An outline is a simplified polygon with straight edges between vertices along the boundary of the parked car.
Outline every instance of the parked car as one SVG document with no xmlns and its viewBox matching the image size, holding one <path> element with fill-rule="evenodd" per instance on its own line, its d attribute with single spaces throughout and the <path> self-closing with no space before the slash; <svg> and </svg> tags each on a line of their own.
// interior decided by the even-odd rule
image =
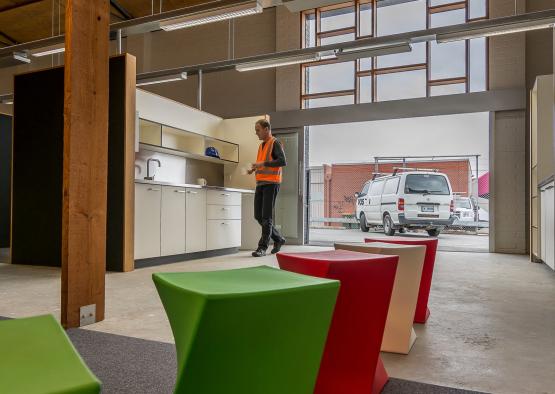
<svg viewBox="0 0 555 394">
<path fill-rule="evenodd" d="M 475 200 L 468 197 L 456 197 L 454 200 L 454 208 L 455 224 L 458 222 L 475 222 L 478 210 Z"/>
<path fill-rule="evenodd" d="M 438 236 L 443 228 L 452 224 L 454 219 L 453 213 L 454 207 L 452 189 L 448 178 L 445 174 L 429 170 L 396 169 L 393 174 L 375 178 L 365 183 L 360 193 L 356 193 L 356 216 L 359 221 L 361 230 L 367 232 L 372 227 L 382 225 L 386 235 L 394 235 L 396 231 L 404 232 L 408 229 L 425 229 L 430 236 Z"/>
</svg>

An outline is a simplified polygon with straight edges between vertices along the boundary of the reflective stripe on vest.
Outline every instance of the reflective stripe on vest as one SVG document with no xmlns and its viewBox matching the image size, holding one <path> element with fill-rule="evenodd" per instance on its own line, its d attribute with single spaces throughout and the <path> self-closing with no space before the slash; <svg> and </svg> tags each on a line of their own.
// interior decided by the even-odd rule
<svg viewBox="0 0 555 394">
<path fill-rule="evenodd" d="M 282 179 L 282 172 L 281 167 L 262 167 L 256 170 L 256 181 L 260 182 L 281 183 Z M 257 162 L 265 162 L 272 160 L 271 152 L 272 153 L 274 144 L 276 140 L 274 136 L 272 139 L 265 143 L 260 145 L 258 151 L 257 158 Z"/>
</svg>

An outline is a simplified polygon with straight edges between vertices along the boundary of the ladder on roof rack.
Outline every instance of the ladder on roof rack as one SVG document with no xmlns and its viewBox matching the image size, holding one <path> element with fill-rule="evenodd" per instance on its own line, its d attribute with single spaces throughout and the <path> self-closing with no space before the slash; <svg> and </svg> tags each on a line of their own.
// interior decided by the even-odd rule
<svg viewBox="0 0 555 394">
<path fill-rule="evenodd" d="M 390 175 L 393 175 L 390 173 L 386 173 L 374 172 L 372 173 L 373 177 L 372 175 L 372 180 L 375 180 L 376 178 L 383 177 Z"/>
<path fill-rule="evenodd" d="M 419 168 L 401 167 L 394 167 L 394 170 L 393 175 L 395 175 L 400 171 L 414 171 L 433 172 L 439 172 L 439 170 L 437 169 L 431 169 Z"/>
</svg>

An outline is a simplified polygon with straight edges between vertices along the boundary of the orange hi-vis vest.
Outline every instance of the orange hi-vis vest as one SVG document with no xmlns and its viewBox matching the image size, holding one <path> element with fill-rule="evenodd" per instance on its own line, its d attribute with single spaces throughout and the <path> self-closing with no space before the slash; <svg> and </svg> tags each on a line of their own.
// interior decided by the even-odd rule
<svg viewBox="0 0 555 394">
<path fill-rule="evenodd" d="M 256 170 L 256 182 L 281 183 L 282 181 L 282 171 L 281 167 L 262 167 Z M 257 157 L 257 162 L 266 162 L 272 160 L 272 153 L 274 144 L 277 141 L 275 137 L 272 137 L 269 141 L 259 146 Z"/>
</svg>

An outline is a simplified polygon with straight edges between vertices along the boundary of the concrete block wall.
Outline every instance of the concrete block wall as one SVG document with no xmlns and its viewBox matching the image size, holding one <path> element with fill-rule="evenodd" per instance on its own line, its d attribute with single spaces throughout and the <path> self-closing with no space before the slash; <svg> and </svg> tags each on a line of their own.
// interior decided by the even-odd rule
<svg viewBox="0 0 555 394">
<path fill-rule="evenodd" d="M 255 55 L 276 52 L 276 8 L 264 9 L 262 14 L 169 32 L 161 31 L 143 35 L 130 36 L 126 43 L 126 50 L 137 57 L 138 72 L 152 71 L 187 65 L 194 65 Z M 226 118 L 252 116 L 273 111 L 276 106 L 276 69 L 267 69 L 240 73 L 234 70 L 203 74 L 202 110 Z M 161 95 L 197 108 L 198 78 L 192 75 L 187 81 L 148 86 L 144 89 Z"/>
</svg>

